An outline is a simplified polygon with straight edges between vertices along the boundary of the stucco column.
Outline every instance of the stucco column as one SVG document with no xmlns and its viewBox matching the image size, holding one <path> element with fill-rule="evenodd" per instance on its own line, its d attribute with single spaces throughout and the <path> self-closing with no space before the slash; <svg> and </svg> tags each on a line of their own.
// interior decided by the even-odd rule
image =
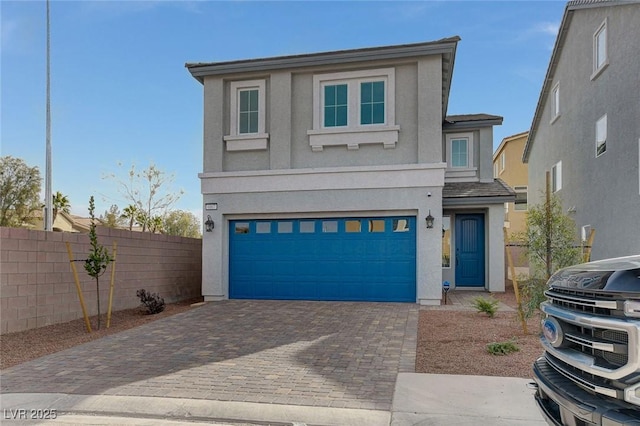
<svg viewBox="0 0 640 426">
<path fill-rule="evenodd" d="M 505 284 L 504 237 L 503 229 L 504 225 L 504 206 L 501 204 L 490 206 L 488 212 L 488 219 L 489 225 L 488 234 L 488 275 L 489 279 L 488 286 L 488 290 L 494 292 L 501 292 L 505 291 Z"/>
</svg>

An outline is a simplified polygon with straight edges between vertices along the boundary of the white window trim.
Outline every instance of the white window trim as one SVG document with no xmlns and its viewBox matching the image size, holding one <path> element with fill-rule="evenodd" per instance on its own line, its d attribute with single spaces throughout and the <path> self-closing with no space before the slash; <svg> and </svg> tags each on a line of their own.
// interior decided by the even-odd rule
<svg viewBox="0 0 640 426">
<path fill-rule="evenodd" d="M 398 139 L 399 127 L 395 123 L 395 69 L 390 67 L 381 69 L 319 74 L 313 76 L 313 128 L 307 131 L 310 145 L 313 151 L 322 151 L 325 146 L 335 146 L 346 145 L 348 149 L 359 149 L 360 144 L 381 143 L 385 149 L 395 148 Z M 385 124 L 360 125 L 360 82 L 385 80 Z M 348 111 L 347 126 L 325 128 L 323 119 L 324 105 L 323 99 L 324 95 L 324 85 L 347 84 L 348 88 Z"/>
<path fill-rule="evenodd" d="M 502 152 L 500 158 L 500 174 L 502 174 L 506 168 L 506 153 L 504 152 Z"/>
<path fill-rule="evenodd" d="M 475 170 L 473 166 L 473 147 L 474 143 L 473 138 L 473 133 L 457 133 L 453 134 L 446 134 L 446 152 L 447 168 L 450 170 Z M 452 140 L 459 139 L 464 139 L 467 138 L 467 154 L 468 162 L 467 167 L 453 167 L 451 162 L 452 152 Z"/>
<path fill-rule="evenodd" d="M 606 17 L 598 28 L 594 33 L 593 38 L 593 72 L 590 78 L 593 80 L 597 78 L 609 65 L 609 37 L 608 30 L 607 19 Z M 599 67 L 597 62 L 598 44 L 598 35 L 602 33 L 602 31 L 605 31 L 605 58 L 603 63 Z"/>
<path fill-rule="evenodd" d="M 226 144 L 227 151 L 266 150 L 268 145 L 268 140 L 269 136 L 266 132 L 266 82 L 263 78 L 259 80 L 251 80 L 231 82 L 230 87 L 230 134 L 223 137 Z M 248 89 L 255 89 L 258 88 L 258 133 L 242 134 L 238 133 L 239 123 L 239 116 L 238 112 L 240 91 Z"/>
<path fill-rule="evenodd" d="M 559 82 L 557 82 L 553 88 L 552 91 L 551 103 L 552 107 L 552 118 L 550 122 L 552 124 L 559 118 L 560 114 L 560 91 Z"/>
<path fill-rule="evenodd" d="M 598 148 L 601 141 L 600 139 L 599 141 L 598 127 L 600 123 L 604 120 L 604 144 L 606 145 L 608 137 L 608 123 L 607 114 L 605 114 L 599 118 L 596 122 L 596 126 L 595 133 L 596 134 L 595 141 L 595 157 L 597 158 L 605 154 L 606 152 L 606 146 L 604 152 L 600 154 L 598 154 Z"/>
<path fill-rule="evenodd" d="M 562 161 L 558 162 L 552 166 L 552 192 L 555 193 L 561 190 L 562 188 Z M 553 178 L 555 174 L 556 186 L 556 188 L 553 188 Z"/>
</svg>

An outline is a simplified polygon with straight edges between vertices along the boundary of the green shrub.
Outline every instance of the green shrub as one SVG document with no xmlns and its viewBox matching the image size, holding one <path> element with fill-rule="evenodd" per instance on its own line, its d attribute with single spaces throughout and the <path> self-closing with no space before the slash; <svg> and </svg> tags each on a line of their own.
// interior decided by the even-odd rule
<svg viewBox="0 0 640 426">
<path fill-rule="evenodd" d="M 472 306 L 479 312 L 485 312 L 489 317 L 494 317 L 495 313 L 497 312 L 498 308 L 499 301 L 493 298 L 488 299 L 483 297 L 478 297 L 474 299 Z"/>
<path fill-rule="evenodd" d="M 499 356 L 507 355 L 511 353 L 519 351 L 519 349 L 514 340 L 502 342 L 495 342 L 487 344 L 487 350 L 490 354 L 495 355 L 501 355 Z"/>
</svg>

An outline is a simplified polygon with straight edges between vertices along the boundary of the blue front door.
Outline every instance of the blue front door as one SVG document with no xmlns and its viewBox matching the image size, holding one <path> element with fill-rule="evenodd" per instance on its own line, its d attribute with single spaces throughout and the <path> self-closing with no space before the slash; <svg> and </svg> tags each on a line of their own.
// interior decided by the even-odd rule
<svg viewBox="0 0 640 426">
<path fill-rule="evenodd" d="M 471 287 L 485 287 L 485 246 L 484 215 L 480 214 L 460 214 L 456 216 L 455 225 L 456 241 L 455 258 L 455 278 L 456 286 Z"/>
<path fill-rule="evenodd" d="M 287 219 L 271 220 L 243 220 L 230 222 L 229 297 L 237 299 L 277 299 L 416 302 L 416 217 L 374 217 L 368 218 Z"/>
</svg>

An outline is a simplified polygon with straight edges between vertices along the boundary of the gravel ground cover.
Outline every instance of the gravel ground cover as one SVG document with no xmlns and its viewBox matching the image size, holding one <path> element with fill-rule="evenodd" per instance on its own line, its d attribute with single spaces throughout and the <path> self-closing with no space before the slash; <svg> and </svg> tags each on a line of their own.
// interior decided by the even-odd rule
<svg viewBox="0 0 640 426">
<path fill-rule="evenodd" d="M 425 309 L 420 311 L 418 330 L 416 361 L 416 372 L 422 373 L 473 375 L 532 378 L 532 364 L 543 352 L 539 339 L 540 329 L 540 317 L 536 315 L 527 321 L 528 334 L 524 334 L 516 312 L 499 311 L 491 318 L 474 310 L 431 310 Z M 506 355 L 493 355 L 488 352 L 487 345 L 494 342 L 505 342 L 513 341 L 519 350 Z M 506 293 L 494 293 L 493 297 L 516 309 L 517 305 L 512 286 L 508 285 Z"/>
</svg>

